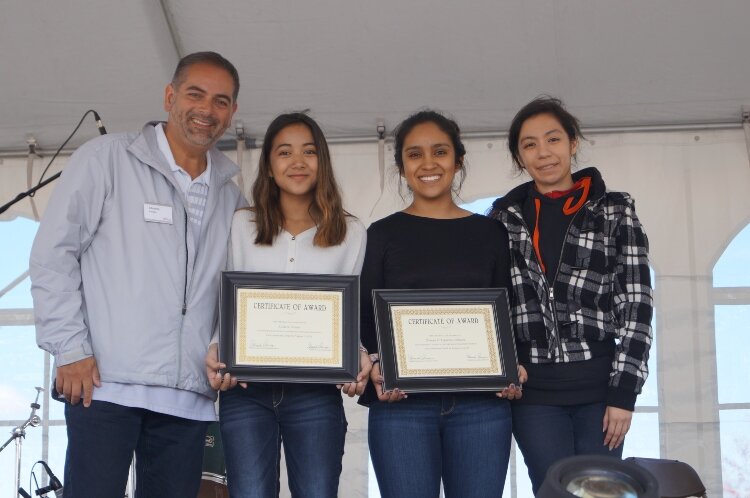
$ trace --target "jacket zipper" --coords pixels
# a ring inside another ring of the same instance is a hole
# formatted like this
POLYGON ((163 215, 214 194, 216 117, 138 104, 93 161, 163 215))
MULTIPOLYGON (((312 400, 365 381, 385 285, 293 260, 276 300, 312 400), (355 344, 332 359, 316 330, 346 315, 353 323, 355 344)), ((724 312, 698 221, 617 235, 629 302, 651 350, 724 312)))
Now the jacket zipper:
MULTIPOLYGON (((542 281, 548 293, 549 298, 555 336, 557 340, 557 350, 561 359, 564 354, 559 330, 559 326, 556 314, 554 291, 554 286, 556 282, 566 243, 564 242, 560 254, 555 276, 551 284, 548 280, 546 274, 542 272, 542 281)), ((566 240, 571 226, 582 209, 588 205, 590 201, 587 200, 575 214, 572 218, 566 230, 564 241, 566 240)), ((530 230, 522 217, 507 211, 519 220, 526 231, 530 236, 530 230)), ((532 250, 532 257, 536 258, 536 254, 532 250)))
POLYGON ((182 315, 185 316, 187 309, 187 301, 186 303, 188 280, 188 238, 188 215, 186 210, 184 210, 185 217, 184 224, 184 237, 185 257, 186 255, 185 264, 185 276, 183 294, 182 315))
POLYGON ((182 357, 181 353, 182 331, 184 323, 184 319, 187 309, 187 298, 188 276, 188 262, 189 258, 188 239, 188 215, 187 210, 183 208, 184 216, 184 236, 185 258, 185 275, 183 292, 182 317, 180 328, 180 332, 178 336, 178 353, 177 374, 175 388, 179 387, 179 381, 181 373, 181 369, 182 357))
POLYGON ((586 201, 582 207, 577 211, 571 219, 569 224, 566 230, 563 245, 561 249, 555 275, 551 284, 549 287, 549 297, 552 309, 553 319, 558 346, 559 357, 563 359, 564 353, 556 313, 554 293, 554 288, 558 275, 563 256, 567 243, 566 243, 569 232, 572 225, 579 213, 588 205, 589 201, 586 201))
MULTIPOLYGON (((558 335, 557 326, 557 322, 555 314, 554 303, 554 289, 549 284, 549 282, 545 273, 541 271, 542 281, 543 285, 547 293, 552 305, 552 312, 553 324, 555 335, 558 335)), ((522 216, 517 215, 508 211, 508 213, 516 217, 526 231, 529 238, 531 233, 522 216)), ((532 252, 532 257, 537 260, 537 264, 541 267, 538 260, 537 256, 533 250, 532 252)))

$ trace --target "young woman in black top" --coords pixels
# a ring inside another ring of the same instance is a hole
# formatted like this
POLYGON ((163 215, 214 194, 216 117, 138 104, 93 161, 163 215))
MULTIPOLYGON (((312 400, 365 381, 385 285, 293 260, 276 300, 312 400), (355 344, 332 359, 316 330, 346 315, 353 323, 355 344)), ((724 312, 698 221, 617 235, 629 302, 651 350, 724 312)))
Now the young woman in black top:
MULTIPOLYGON (((459 207, 453 199, 453 190, 465 173, 464 161, 465 151, 456 123, 435 111, 423 111, 409 117, 398 128, 395 135, 395 161, 413 196, 412 203, 405 209, 370 225, 361 282, 362 342, 369 351, 378 351, 371 297, 371 289, 477 288, 510 287, 507 235, 499 223, 483 216, 473 214, 459 207)), ((468 393, 420 394, 395 391, 383 392, 379 366, 377 361, 371 373, 372 382, 360 401, 369 405, 369 443, 374 467, 383 498, 438 498, 441 478, 447 498, 501 497, 509 458, 511 431, 510 407, 506 398, 520 397, 520 390, 514 387, 499 393, 468 393)))

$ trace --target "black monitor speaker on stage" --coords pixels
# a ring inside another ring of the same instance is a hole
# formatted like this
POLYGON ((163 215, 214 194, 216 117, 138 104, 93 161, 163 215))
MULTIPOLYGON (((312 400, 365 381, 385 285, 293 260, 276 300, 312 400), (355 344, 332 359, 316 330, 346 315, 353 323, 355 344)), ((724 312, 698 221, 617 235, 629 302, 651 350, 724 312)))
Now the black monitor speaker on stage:
POLYGON ((563 459, 553 464, 548 471, 544 481, 535 497, 540 498, 660 498, 659 485, 655 477, 644 468, 631 462, 624 461, 614 457, 581 455, 563 459))
POLYGON ((625 461, 634 463, 644 468, 654 476, 659 484, 661 498, 675 498, 706 497, 706 489, 696 471, 689 464, 675 460, 643 458, 639 457, 632 457, 625 459, 625 461))

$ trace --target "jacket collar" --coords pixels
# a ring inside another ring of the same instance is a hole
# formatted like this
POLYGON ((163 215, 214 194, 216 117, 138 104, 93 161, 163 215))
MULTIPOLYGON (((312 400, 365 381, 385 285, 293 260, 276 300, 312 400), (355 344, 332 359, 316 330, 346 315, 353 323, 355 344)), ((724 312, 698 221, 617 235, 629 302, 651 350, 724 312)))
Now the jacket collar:
MULTIPOLYGON (((522 184, 512 189, 504 196, 494 201, 492 211, 502 211, 507 210, 513 206, 522 205, 529 194, 529 189, 532 188, 533 180, 522 184)), ((589 167, 576 172, 572 174, 573 180, 575 182, 584 177, 591 177, 592 181, 589 199, 591 203, 596 203, 606 194, 606 186, 599 171, 594 167, 589 167)))
MULTIPOLYGON (((139 160, 160 172, 170 180, 173 176, 169 164, 159 149, 154 126, 160 123, 159 121, 153 121, 145 124, 141 132, 128 148, 139 160)), ((212 162, 212 169, 210 181, 211 185, 221 186, 239 173, 240 171, 239 167, 214 146, 208 152, 212 162)))

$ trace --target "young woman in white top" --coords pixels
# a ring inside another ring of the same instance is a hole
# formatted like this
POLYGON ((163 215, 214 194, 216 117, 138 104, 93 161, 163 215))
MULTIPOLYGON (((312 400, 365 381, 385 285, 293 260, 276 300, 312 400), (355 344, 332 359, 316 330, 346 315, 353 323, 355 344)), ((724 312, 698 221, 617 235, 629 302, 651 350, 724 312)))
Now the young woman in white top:
MULTIPOLYGON (((270 124, 264 139, 257 176, 252 189, 253 207, 235 212, 229 246, 228 269, 259 272, 339 274, 359 274, 363 263, 367 232, 361 222, 344 211, 332 168, 327 143, 318 124, 305 114, 293 113, 280 115, 270 124)), ((207 368, 214 388, 221 389, 220 406, 220 423, 226 460, 229 491, 232 497, 266 497, 278 495, 280 447, 283 442, 290 489, 294 497, 317 498, 333 498, 337 496, 347 423, 339 390, 350 396, 363 393, 372 366, 366 351, 361 351, 361 371, 356 382, 340 386, 303 383, 254 383, 233 387, 237 380, 217 374, 224 365, 216 362, 215 351, 207 359, 207 368)))

